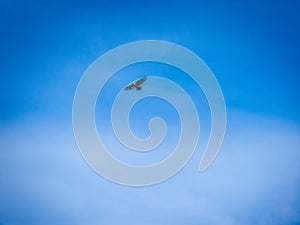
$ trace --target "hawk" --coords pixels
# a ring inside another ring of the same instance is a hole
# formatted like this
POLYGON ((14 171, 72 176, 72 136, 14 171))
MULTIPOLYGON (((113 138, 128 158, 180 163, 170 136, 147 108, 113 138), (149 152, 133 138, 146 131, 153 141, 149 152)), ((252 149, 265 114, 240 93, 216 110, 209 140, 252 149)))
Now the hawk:
POLYGON ((140 90, 142 89, 141 85, 145 82, 147 78, 145 77, 144 77, 140 79, 134 83, 133 83, 130 85, 126 87, 125 86, 125 90, 131 90, 133 89, 140 90))

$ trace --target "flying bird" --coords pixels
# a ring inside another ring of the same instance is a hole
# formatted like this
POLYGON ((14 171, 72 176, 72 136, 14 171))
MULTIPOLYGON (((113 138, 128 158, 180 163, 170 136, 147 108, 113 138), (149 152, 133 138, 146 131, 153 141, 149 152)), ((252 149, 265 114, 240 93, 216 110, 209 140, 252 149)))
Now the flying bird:
POLYGON ((126 87, 125 86, 125 90, 131 90, 133 89, 140 90, 142 89, 141 85, 145 82, 147 78, 145 77, 140 79, 139 80, 134 83, 133 83, 130 85, 126 87))

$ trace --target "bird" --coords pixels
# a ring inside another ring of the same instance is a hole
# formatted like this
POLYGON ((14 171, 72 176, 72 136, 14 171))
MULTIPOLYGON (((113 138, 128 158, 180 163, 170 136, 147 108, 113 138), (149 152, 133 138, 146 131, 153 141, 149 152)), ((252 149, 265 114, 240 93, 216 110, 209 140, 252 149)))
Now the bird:
POLYGON ((144 77, 140 79, 134 83, 133 83, 130 85, 125 87, 125 90, 131 90, 133 89, 140 90, 142 89, 141 85, 145 82, 147 78, 145 77, 144 77))

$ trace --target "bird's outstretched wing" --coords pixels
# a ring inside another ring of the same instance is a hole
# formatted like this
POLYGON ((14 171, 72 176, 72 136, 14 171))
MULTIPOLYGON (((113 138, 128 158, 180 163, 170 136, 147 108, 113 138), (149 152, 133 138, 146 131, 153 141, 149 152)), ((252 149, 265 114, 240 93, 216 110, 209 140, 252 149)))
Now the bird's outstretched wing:
POLYGON ((135 85, 139 86, 145 82, 147 78, 145 77, 143 78, 142 78, 135 83, 135 85))
POLYGON ((132 84, 126 87, 125 86, 125 90, 131 90, 135 88, 134 84, 132 84))

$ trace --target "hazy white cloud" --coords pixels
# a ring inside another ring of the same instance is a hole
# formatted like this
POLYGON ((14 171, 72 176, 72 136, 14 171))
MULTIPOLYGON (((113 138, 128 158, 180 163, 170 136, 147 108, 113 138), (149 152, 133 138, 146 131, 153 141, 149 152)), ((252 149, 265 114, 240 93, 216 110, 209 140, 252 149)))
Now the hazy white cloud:
POLYGON ((131 188, 114 184, 97 175, 87 166, 75 144, 73 137, 71 124, 61 124, 51 121, 33 120, 1 128, 1 177, 0 222, 6 224, 52 224, 58 221, 75 224, 192 224, 222 224, 226 225, 245 224, 296 224, 300 222, 300 171, 299 159, 300 155, 299 127, 282 121, 269 119, 256 116, 230 112, 227 133, 222 150, 214 164, 204 173, 197 173, 198 164, 202 153, 200 148, 184 169, 171 179, 161 184, 143 188, 131 188))

